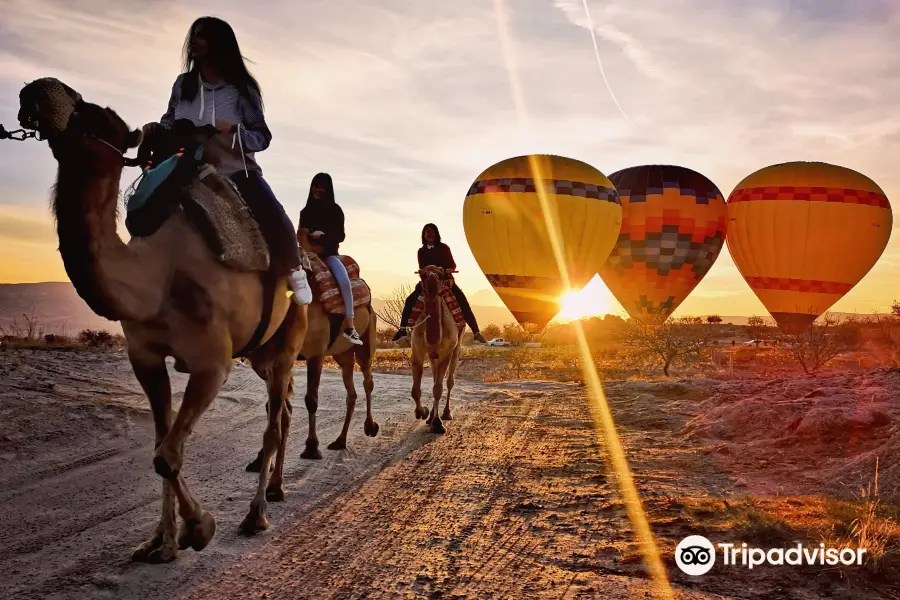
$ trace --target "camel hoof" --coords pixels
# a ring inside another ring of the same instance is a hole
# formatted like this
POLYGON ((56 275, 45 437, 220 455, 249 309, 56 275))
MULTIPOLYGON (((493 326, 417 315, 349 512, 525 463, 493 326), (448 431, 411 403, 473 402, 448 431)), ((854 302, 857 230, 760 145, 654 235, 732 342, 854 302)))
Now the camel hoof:
POLYGON ((206 511, 202 511, 199 518, 184 522, 180 525, 178 540, 178 545, 180 549, 184 549, 191 548, 198 552, 203 550, 211 541, 215 535, 217 527, 216 522, 212 514, 206 511))
POLYGON ((328 449, 333 450, 343 450, 347 448, 346 439, 339 438, 327 446, 328 449))
POLYGON ((364 431, 367 436, 372 437, 376 437, 378 433, 379 429, 378 423, 373 420, 366 420, 364 424, 364 431))
POLYGON ((445 410, 440 418, 444 421, 448 421, 453 420, 453 419, 452 415, 449 410, 445 410))
POLYGON ((266 500, 270 502, 281 502, 285 501, 285 493, 283 487, 280 485, 274 486, 270 485, 266 490, 266 500))
MULTIPOLYGON (((263 456, 261 451, 255 459, 246 466, 246 471, 248 472, 259 473, 261 470, 263 456)), ((270 465, 269 472, 272 472, 274 469, 274 460, 270 465)))
POLYGON ((415 410, 415 415, 417 419, 421 419, 423 420, 427 419, 429 415, 429 411, 423 407, 417 407, 415 410))
POLYGON ((173 561, 178 555, 178 547, 172 538, 166 539, 162 534, 157 534, 150 540, 139 546, 132 554, 132 561, 154 564, 159 564, 173 561))
POLYGON ((322 459, 322 454, 318 447, 318 443, 313 444, 307 443, 305 450, 300 454, 301 458, 306 459, 316 459, 314 460, 322 459))
POLYGON ((440 418, 435 418, 431 423, 431 432, 437 434, 442 434, 447 433, 440 418))
POLYGON ((154 468, 157 474, 167 480, 174 480, 178 475, 178 469, 173 469, 166 460, 161 456, 156 456, 153 460, 154 468))
POLYGON ((249 536, 262 531, 269 529, 269 523, 262 509, 251 505, 249 513, 240 524, 240 530, 249 536))

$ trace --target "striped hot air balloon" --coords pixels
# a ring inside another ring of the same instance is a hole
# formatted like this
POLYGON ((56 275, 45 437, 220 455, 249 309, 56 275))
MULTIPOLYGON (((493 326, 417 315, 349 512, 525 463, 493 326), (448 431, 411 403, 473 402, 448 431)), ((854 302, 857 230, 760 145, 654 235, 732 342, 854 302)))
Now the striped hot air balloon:
POLYGON ((645 165, 624 169, 609 176, 617 189, 623 208, 623 224, 617 243, 608 260, 599 273, 609 289, 631 316, 635 318, 650 314, 668 316, 681 304, 711 268, 724 245, 727 217, 724 197, 714 183, 699 173, 684 167, 667 165, 645 165))
POLYGON ((622 211, 615 188, 604 174, 587 164, 573 159, 552 155, 529 155, 511 158, 495 164, 479 175, 468 191, 463 210, 464 229, 469 246, 479 266, 492 286, 520 324, 532 323, 541 329, 561 310, 560 297, 567 292, 564 275, 558 263, 558 255, 568 276, 570 289, 577 290, 587 284, 608 256, 614 245, 621 225, 622 211))
POLYGON ((766 167, 748 176, 738 184, 728 199, 728 248, 740 272, 784 333, 796 332, 809 325, 855 286, 876 263, 888 243, 892 227, 892 208, 883 190, 868 177, 851 169, 820 162, 792 162, 766 167))

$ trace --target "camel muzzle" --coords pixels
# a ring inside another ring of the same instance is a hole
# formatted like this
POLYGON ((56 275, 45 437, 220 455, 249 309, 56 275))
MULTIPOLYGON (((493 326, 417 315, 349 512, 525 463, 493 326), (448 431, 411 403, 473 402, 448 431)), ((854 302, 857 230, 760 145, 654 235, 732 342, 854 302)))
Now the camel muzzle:
POLYGON ((37 131, 41 138, 51 140, 66 130, 71 116, 75 111, 77 104, 82 101, 81 95, 65 84, 54 78, 41 78, 25 85, 19 93, 20 107, 18 114, 18 120, 21 127, 37 131))

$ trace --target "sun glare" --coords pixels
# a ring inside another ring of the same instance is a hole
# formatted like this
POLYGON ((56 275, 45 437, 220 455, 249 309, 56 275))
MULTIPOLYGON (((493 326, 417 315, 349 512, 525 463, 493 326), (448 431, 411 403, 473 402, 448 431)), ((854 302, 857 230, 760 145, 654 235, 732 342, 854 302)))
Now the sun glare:
POLYGON ((560 299, 562 309, 556 318, 561 321, 571 321, 593 316, 605 315, 616 311, 612 304, 617 304, 609 291, 599 277, 595 277, 582 290, 571 290, 563 295, 560 299))

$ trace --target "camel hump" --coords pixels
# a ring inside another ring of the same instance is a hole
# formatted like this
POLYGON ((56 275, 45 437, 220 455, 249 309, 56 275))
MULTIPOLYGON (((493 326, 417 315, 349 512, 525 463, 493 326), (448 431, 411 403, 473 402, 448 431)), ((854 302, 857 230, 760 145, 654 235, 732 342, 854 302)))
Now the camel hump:
POLYGON ((207 163, 196 167, 196 161, 185 160, 180 152, 151 169, 147 169, 138 181, 136 188, 126 193, 126 228, 133 237, 143 237, 151 235, 180 208, 199 231, 214 255, 225 265, 236 270, 265 272, 270 266, 270 253, 260 228, 245 201, 232 181, 207 163))

